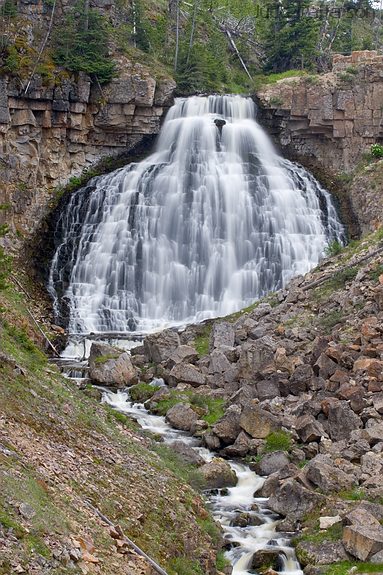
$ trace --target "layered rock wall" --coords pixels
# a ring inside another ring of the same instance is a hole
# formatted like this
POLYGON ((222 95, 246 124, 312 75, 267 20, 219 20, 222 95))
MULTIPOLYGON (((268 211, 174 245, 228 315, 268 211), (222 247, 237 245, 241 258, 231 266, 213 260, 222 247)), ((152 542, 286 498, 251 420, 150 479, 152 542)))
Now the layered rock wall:
POLYGON ((171 102, 175 84, 170 78, 157 82, 144 67, 120 58, 118 77, 103 88, 91 83, 89 76, 80 73, 78 77, 62 81, 58 87, 45 86, 40 77, 36 76, 26 92, 21 88, 17 80, 5 77, 0 77, 0 204, 7 206, 0 214, 13 229, 23 234, 33 231, 44 213, 52 197, 52 190, 66 182, 69 177, 78 175, 104 157, 125 154, 140 142, 145 136, 158 134, 162 116, 171 102))
POLYGON ((261 120, 278 139, 282 148, 288 155, 300 158, 313 158, 319 161, 324 168, 328 168, 336 172, 351 172, 372 143, 383 141, 383 56, 373 51, 353 52, 351 56, 334 55, 332 72, 322 76, 307 76, 284 79, 259 91, 258 96, 262 109, 261 120))

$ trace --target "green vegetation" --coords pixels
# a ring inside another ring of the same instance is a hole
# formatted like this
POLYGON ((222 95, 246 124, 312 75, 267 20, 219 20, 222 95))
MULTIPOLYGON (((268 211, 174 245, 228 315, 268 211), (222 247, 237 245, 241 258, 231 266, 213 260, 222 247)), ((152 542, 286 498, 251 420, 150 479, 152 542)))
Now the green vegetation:
POLYGON ((154 411, 160 415, 165 415, 169 409, 178 403, 189 403, 195 411, 199 414, 200 418, 206 421, 210 425, 214 425, 224 414, 224 400, 220 398, 212 398, 189 391, 182 392, 174 390, 169 390, 168 396, 165 398, 158 401, 154 411))
POLYGON ((377 143, 372 145, 371 146, 370 150, 373 157, 376 158, 383 158, 383 145, 377 143))
POLYGON ((169 565, 170 566, 169 573, 176 575, 203 575, 202 569, 198 562, 190 560, 185 560, 185 557, 177 557, 170 560, 169 565))
POLYGON ((84 72, 95 77, 100 84, 110 81, 115 74, 115 64, 108 56, 108 36, 107 23, 104 17, 95 10, 89 8, 89 4, 84 0, 80 0, 66 15, 61 25, 56 28, 53 42, 54 46, 53 58, 55 62, 71 72, 84 72))
POLYGON ((338 255, 342 252, 343 248, 343 245, 337 240, 333 240, 335 241, 330 242, 325 251, 326 256, 330 257, 338 255))
POLYGON ((327 568, 324 575, 344 575, 350 572, 353 567, 358 568, 352 572, 356 574, 373 573, 381 573, 383 570, 383 564, 378 564, 358 562, 359 561, 352 562, 348 561, 344 561, 332 565, 327 568))
POLYGON ((379 279, 379 278, 383 273, 383 265, 381 264, 376 265, 373 269, 369 271, 369 275, 371 279, 373 282, 377 282, 379 279))
POLYGON ((129 388, 129 393, 132 401, 136 402, 143 403, 152 397, 154 394, 161 387, 157 386, 151 385, 147 383, 141 382, 129 388))
POLYGON ((328 313, 318 318, 318 322, 322 327, 326 333, 330 332, 334 326, 342 321, 344 314, 342 310, 335 310, 328 313))
POLYGON ((343 529, 342 521, 333 525, 327 529, 319 530, 319 521, 317 521, 315 527, 308 533, 303 533, 296 538, 294 542, 295 543, 302 541, 320 544, 326 541, 338 541, 342 539, 343 529))
POLYGON ((366 494, 364 490, 359 488, 355 488, 351 490, 342 491, 339 493, 339 497, 345 500, 357 501, 361 501, 366 499, 366 494))
POLYGON ((202 476, 194 465, 186 464, 176 452, 166 445, 159 443, 153 443, 151 449, 160 456, 163 463, 165 463, 166 467, 172 471, 176 477, 186 482, 198 491, 202 490, 204 486, 204 481, 202 476))
POLYGON ((111 353, 96 357, 94 360, 95 364, 98 365, 102 365, 108 362, 108 361, 118 359, 120 353, 116 352, 115 354, 111 353))
POLYGON ((208 354, 209 350, 209 345, 211 330, 212 328, 210 324, 207 324, 204 328, 202 332, 195 338, 194 346, 199 356, 202 357, 208 354))
POLYGON ((292 441, 290 433, 283 431, 276 431, 270 433, 266 438, 265 445, 263 449, 264 452, 283 451, 290 451, 292 446, 292 441))

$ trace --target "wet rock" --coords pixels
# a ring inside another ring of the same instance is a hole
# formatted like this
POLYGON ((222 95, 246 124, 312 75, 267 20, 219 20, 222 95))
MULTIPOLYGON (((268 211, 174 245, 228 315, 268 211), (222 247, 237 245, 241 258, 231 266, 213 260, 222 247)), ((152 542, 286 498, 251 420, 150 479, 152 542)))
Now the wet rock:
POLYGON ((257 515, 253 513, 244 512, 239 514, 235 517, 231 523, 231 526, 244 528, 248 526, 259 526, 265 523, 263 519, 257 515))
POLYGON ((180 441, 172 442, 170 448, 179 454, 182 459, 186 464, 193 465, 201 466, 205 463, 204 459, 198 454, 196 450, 186 443, 180 441))
POLYGON ((268 503, 269 508, 273 511, 284 516, 291 516, 298 519, 302 518, 324 502, 325 498, 323 496, 309 490, 304 487, 294 479, 288 479, 280 485, 271 496, 268 503))
POLYGON ((168 359, 173 352, 180 346, 180 339, 178 333, 172 330, 164 330, 162 332, 146 336, 144 342, 144 348, 145 354, 149 362, 160 363, 168 359))
POLYGON ((181 363, 174 366, 171 371, 169 375, 169 385, 176 387, 180 383, 185 383, 189 384, 194 387, 198 387, 205 384, 205 377, 194 365, 185 363, 181 363))
POLYGON ((128 353, 109 345, 97 342, 93 342, 91 347, 89 361, 89 375, 91 380, 99 384, 123 387, 137 382, 137 371, 132 362, 128 353))
POLYGON ((272 569, 278 571, 283 568, 283 561, 281 555, 279 551, 275 550, 264 549, 256 552, 252 557, 250 569, 258 570, 257 571, 262 574, 265 573, 268 569, 272 569))
POLYGON ((202 466, 199 470, 203 477, 204 481, 204 489, 217 489, 235 486, 237 482, 237 476, 228 463, 222 459, 217 458, 202 466))
POLYGON ((210 346, 212 350, 222 347, 222 346, 233 347, 235 342, 235 333, 234 328, 232 324, 227 322, 215 322, 213 325, 210 337, 210 346))
POLYGON ((241 410, 240 406, 234 404, 229 407, 226 412, 224 416, 213 426, 213 433, 221 439, 223 443, 228 444, 233 444, 241 431, 240 422, 241 410))
POLYGON ((273 431, 280 429, 281 423, 279 418, 267 411, 259 407, 259 406, 254 400, 244 408, 240 418, 240 427, 252 437, 258 439, 264 439, 273 431))
POLYGON ((212 432, 208 432, 203 434, 203 439, 204 443, 209 450, 215 451, 219 450, 221 446, 221 442, 219 438, 212 432))
POLYGON ((178 403, 168 410, 166 414, 166 419, 170 424, 172 426, 177 429, 186 431, 190 431, 193 425, 199 418, 196 412, 191 408, 190 404, 178 403))
POLYGON ((277 451, 265 454, 259 462, 253 466, 251 466, 256 472, 258 474, 262 476, 268 476, 272 474, 289 465, 289 459, 285 452, 281 451, 277 451))

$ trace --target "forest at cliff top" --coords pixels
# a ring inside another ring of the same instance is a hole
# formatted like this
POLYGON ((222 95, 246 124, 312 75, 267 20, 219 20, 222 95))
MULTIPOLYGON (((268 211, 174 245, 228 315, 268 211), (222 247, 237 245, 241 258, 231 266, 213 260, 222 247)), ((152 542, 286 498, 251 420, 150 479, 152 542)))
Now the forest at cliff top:
POLYGON ((24 90, 33 74, 40 74, 46 83, 57 83, 69 73, 86 72, 102 85, 118 73, 118 65, 122 56, 149 66, 152 73, 158 76, 172 76, 177 80, 179 94, 211 91, 234 92, 251 92, 263 78, 264 73, 285 73, 291 70, 307 71, 311 73, 327 71, 331 65, 331 56, 334 52, 346 54, 353 50, 380 49, 383 41, 382 26, 382 10, 378 3, 366 0, 350 1, 338 0, 313 2, 309 0, 114 0, 100 3, 95 0, 70 0, 63 2, 44 0, 36 4, 23 0, 4 0, 0 13, 0 73, 18 77, 24 90))

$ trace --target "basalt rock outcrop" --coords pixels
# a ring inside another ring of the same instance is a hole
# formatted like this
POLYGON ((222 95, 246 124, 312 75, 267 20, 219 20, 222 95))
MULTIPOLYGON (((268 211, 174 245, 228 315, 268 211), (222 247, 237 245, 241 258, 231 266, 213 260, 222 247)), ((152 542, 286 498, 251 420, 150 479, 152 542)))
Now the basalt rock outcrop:
POLYGON ((368 170, 359 176, 359 180, 350 184, 351 177, 344 174, 351 174, 363 159, 363 155, 370 150, 371 144, 383 141, 383 56, 373 51, 353 52, 350 56, 334 55, 332 72, 319 76, 308 76, 288 78, 262 88, 257 93, 260 106, 259 119, 275 137, 284 154, 300 162, 310 169, 334 191, 338 191, 343 205, 343 215, 349 224, 357 223, 363 232, 375 229, 383 220, 383 208, 379 183, 383 176, 383 163, 370 169, 374 171, 373 178, 369 177, 368 170), (334 183, 333 176, 341 176, 339 183, 334 183), (339 189, 346 180, 345 189, 339 189), (351 205, 347 205, 347 199, 351 200, 351 205))

